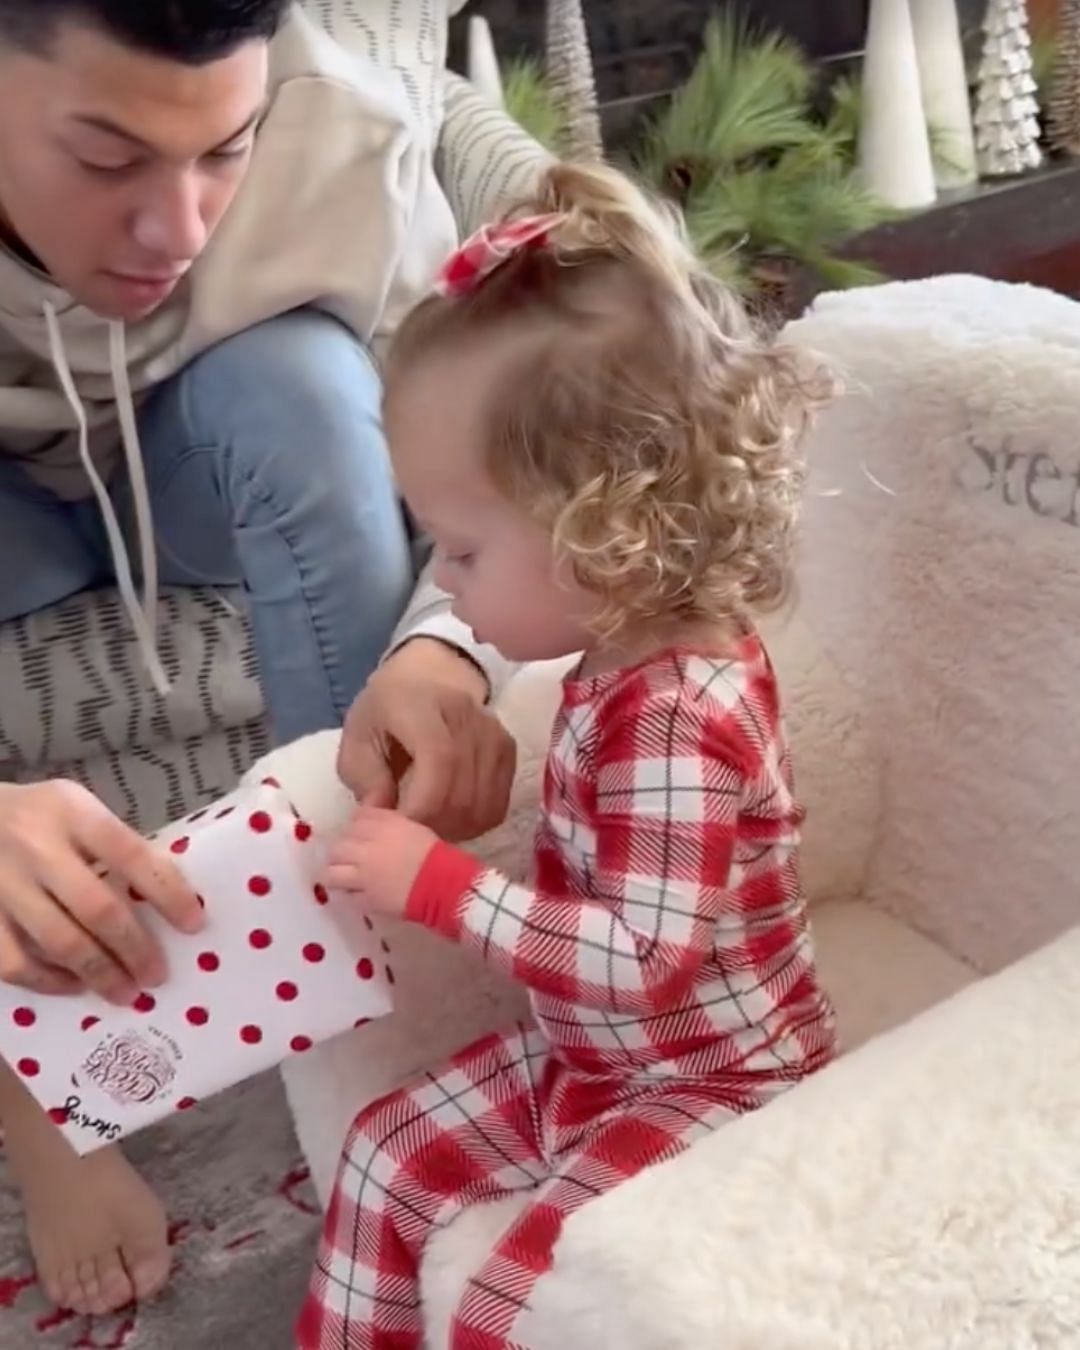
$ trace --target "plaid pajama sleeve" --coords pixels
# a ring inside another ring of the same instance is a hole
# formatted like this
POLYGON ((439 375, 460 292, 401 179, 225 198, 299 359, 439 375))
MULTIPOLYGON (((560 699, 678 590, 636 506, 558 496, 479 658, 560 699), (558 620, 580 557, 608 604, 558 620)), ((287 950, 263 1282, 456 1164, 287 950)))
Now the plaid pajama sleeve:
POLYGON ((575 821, 571 831, 577 838, 558 838, 558 850, 588 856, 588 894, 560 894, 517 884, 449 845, 438 844, 426 860, 410 897, 406 916, 481 952, 485 959, 530 989, 583 1006, 634 1015, 670 1006, 715 952, 717 926, 730 903, 729 882, 746 775, 745 756, 732 720, 711 715, 677 688, 666 689, 626 706, 597 730, 595 816, 590 827, 575 821))

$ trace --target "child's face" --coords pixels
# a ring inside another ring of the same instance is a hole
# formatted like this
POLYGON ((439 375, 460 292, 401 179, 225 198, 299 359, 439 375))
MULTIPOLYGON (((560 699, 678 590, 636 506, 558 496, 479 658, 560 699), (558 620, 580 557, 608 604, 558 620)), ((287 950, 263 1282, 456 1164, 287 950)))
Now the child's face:
POLYGON ((516 662, 551 659, 582 650, 593 644, 587 623, 598 607, 594 598, 556 567, 550 535, 501 495, 490 481, 482 465, 483 397, 497 373, 493 362, 473 353, 428 359, 403 378, 386 406, 386 428, 397 481, 416 519, 435 542, 436 583, 454 598, 454 614, 471 628, 479 641, 493 645, 507 658, 516 662))

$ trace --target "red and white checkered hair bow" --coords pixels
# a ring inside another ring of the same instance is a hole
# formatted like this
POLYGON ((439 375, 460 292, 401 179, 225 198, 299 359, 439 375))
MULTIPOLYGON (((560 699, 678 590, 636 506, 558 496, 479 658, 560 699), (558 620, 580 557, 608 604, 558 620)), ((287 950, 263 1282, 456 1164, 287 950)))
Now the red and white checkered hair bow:
POLYGON ((436 292, 445 297, 458 297, 469 293, 496 270, 525 249, 543 247, 551 233, 565 219, 559 213, 549 213, 483 226, 465 241, 444 265, 436 281, 436 292))

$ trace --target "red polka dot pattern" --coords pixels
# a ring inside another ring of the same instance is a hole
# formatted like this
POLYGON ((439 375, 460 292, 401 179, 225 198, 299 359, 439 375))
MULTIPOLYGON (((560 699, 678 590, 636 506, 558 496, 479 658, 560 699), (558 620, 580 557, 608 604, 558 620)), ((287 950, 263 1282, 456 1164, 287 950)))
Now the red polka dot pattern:
POLYGON ((132 1005, 135 1011, 145 1014, 153 1011, 156 1007, 156 1001, 154 997, 148 993, 140 993, 132 1005))
POLYGON ((83 1031, 87 1031, 99 1024, 100 1020, 97 1016, 89 1015, 83 1018, 80 1025, 83 1031))
POLYGON ((375 973, 375 969, 371 960, 367 958, 363 958, 358 963, 356 969, 357 974, 361 980, 367 981, 372 979, 375 973))
POLYGON ((40 1065, 35 1059, 27 1057, 19 1060, 17 1064, 18 1072, 23 1076, 29 1078, 36 1077, 40 1072, 40 1065))
POLYGON ((211 973, 216 972, 220 967, 220 958, 213 952, 208 951, 200 954, 197 960, 198 968, 204 972, 211 973))
POLYGON ((316 901, 319 905, 325 905, 329 903, 329 896, 325 887, 318 883, 313 889, 314 896, 316 901))
POLYGON ((254 833, 264 834, 269 832, 272 828, 272 818, 266 811, 259 811, 252 814, 249 818, 249 827, 254 833))
POLYGON ((184 1097, 177 1101, 176 1108, 179 1111, 186 1111, 197 1105, 197 1100, 189 1096, 184 1097))
POLYGON ((250 878, 248 882, 248 889, 251 894, 262 898, 271 892, 272 886, 270 880, 266 877, 261 875, 257 875, 250 878))
POLYGON ((170 852, 176 855, 181 855, 187 852, 190 845, 190 840, 186 835, 173 841, 170 846, 170 852))
POLYGON ((249 936, 249 943, 252 948, 256 950, 264 950, 270 947, 273 941, 272 936, 266 929, 254 929, 249 936))
POLYGON ((291 1050, 295 1053, 302 1053, 311 1049, 313 1044, 310 1037, 303 1035, 298 1035, 293 1037, 290 1043, 291 1050))
POLYGON ((55 1124, 59 1126, 66 1124, 68 1117, 68 1110, 64 1107, 55 1107, 50 1109, 47 1114, 50 1120, 55 1124))
POLYGON ((302 950, 302 954, 305 961, 314 964, 322 962, 325 958, 325 950, 320 944, 312 942, 305 945, 302 950))
POLYGON ((242 1027, 240 1033, 241 1040, 245 1043, 250 1045, 259 1044, 263 1038, 262 1030, 256 1025, 249 1024, 242 1027))
POLYGON ((277 985, 276 992, 277 998, 282 1001, 287 1002, 295 1001, 299 995, 299 991, 295 983, 288 981, 282 981, 277 985))
POLYGON ((32 1009, 25 1007, 19 1007, 13 1010, 12 1018, 16 1026, 23 1028, 30 1028, 35 1024, 37 1019, 36 1014, 32 1009))
POLYGON ((307 842, 312 836, 312 827, 306 822, 302 821, 298 821, 294 828, 294 835, 298 842, 307 842))
POLYGON ((188 1023, 194 1026, 203 1026, 207 1024, 209 1020, 209 1013, 206 1008, 199 1006, 193 1006, 187 1009, 186 1016, 188 1023))

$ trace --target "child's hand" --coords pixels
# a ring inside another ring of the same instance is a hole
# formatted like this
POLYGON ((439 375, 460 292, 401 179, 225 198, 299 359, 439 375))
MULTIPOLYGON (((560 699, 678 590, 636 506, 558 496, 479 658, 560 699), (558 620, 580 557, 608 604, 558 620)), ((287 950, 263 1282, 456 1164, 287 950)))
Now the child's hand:
POLYGON ((348 828, 331 851, 325 882, 331 888, 355 895, 366 909, 392 917, 401 917, 422 865, 438 839, 433 831, 396 812, 372 807, 360 807, 348 828))

